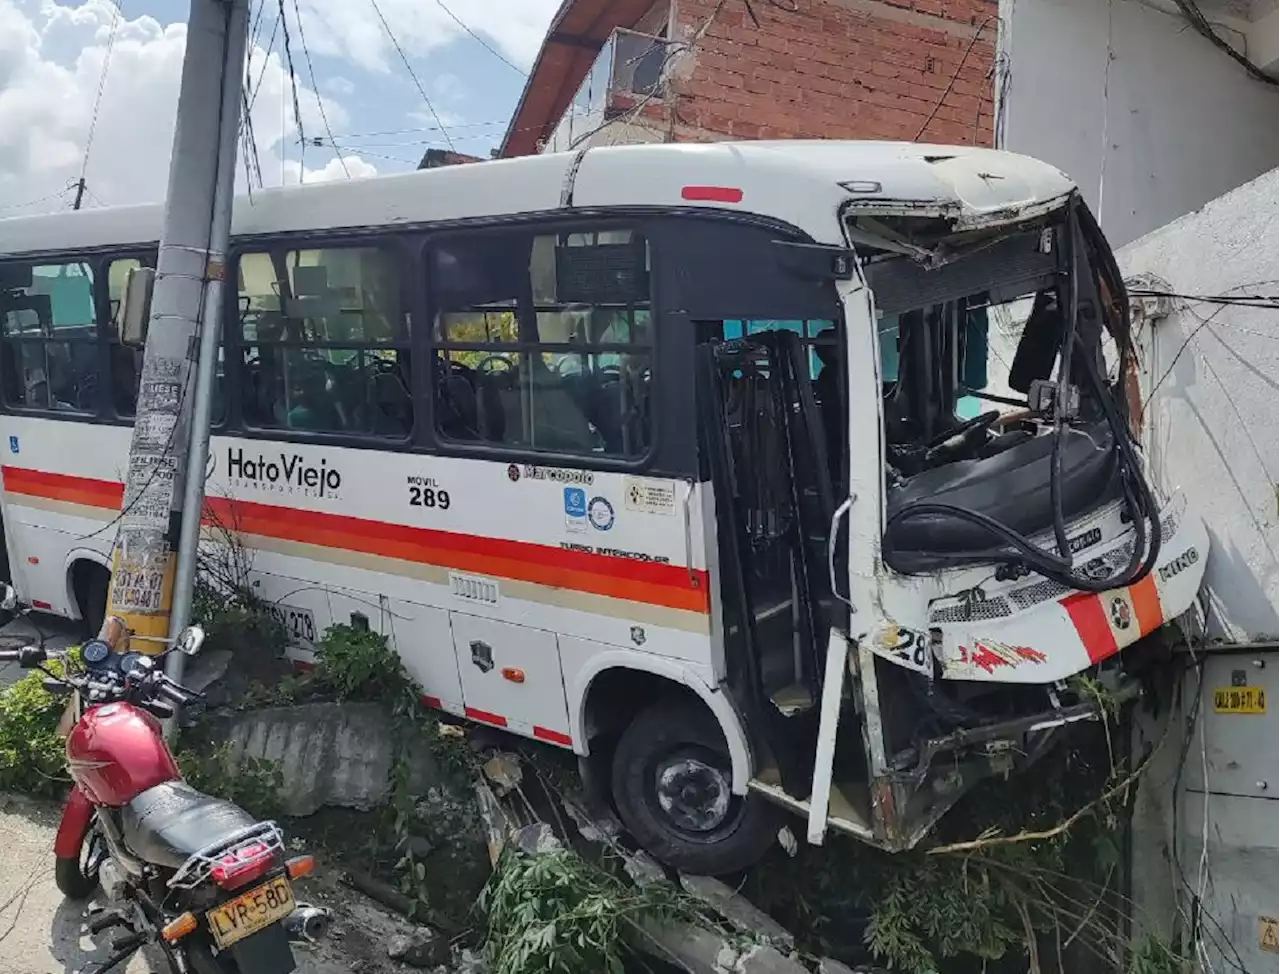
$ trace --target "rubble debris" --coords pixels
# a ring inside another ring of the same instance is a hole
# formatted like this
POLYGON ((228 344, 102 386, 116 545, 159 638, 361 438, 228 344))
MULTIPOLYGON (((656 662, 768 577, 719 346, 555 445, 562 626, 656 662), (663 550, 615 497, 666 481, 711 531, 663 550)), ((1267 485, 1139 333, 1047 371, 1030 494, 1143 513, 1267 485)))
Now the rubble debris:
POLYGON ((593 816, 579 801, 566 797, 563 801, 563 806, 584 839, 593 843, 612 846, 625 830, 621 822, 610 811, 593 816))
POLYGON ((669 882, 664 867, 643 850, 631 853, 621 849, 624 869, 628 875, 637 886, 644 887, 657 883, 669 882))
POLYGON ((523 778, 523 774, 518 756, 507 752, 501 752, 489 758, 484 764, 482 769, 486 777, 494 787, 496 797, 501 798, 519 786, 523 778))
POLYGON ((426 927, 418 929, 407 935, 396 936, 389 943, 387 949, 388 957, 416 968, 432 968, 449 962, 453 954, 448 940, 426 927))
POLYGON ((539 822, 531 825, 523 826, 511 834, 511 841, 516 847, 526 854, 535 855, 552 854, 563 850, 563 845, 555 835, 551 827, 545 823, 539 822))
POLYGON ((763 938, 769 942, 790 952, 795 948, 795 937, 784 927, 737 892, 714 878, 703 876, 690 876, 681 874, 680 882, 685 891, 724 918, 735 928, 747 934, 763 938))
POLYGON ((388 884, 366 874, 355 871, 347 871, 342 874, 341 881, 345 884, 383 905, 407 917, 411 915, 413 908, 413 901, 388 884))
POLYGON ((496 868, 510 831, 510 827, 506 814, 494 793, 484 780, 476 780, 474 788, 491 866, 496 868))

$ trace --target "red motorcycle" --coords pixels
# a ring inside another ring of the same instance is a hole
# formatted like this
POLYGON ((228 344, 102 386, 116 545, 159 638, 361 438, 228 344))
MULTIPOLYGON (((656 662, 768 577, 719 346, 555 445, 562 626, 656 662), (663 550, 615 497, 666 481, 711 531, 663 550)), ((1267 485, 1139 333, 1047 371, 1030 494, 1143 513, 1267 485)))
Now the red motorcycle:
MULTIPOLYGON (((286 859, 282 831, 272 822, 262 822, 232 803, 203 794, 184 782, 158 722, 202 697, 168 678, 157 664, 163 659, 129 651, 123 621, 110 617, 99 636, 81 646, 79 667, 65 656, 60 676, 44 666, 55 655, 35 646, 0 653, 0 660, 44 672, 49 692, 73 695, 67 718, 66 755, 74 783, 55 838, 55 881, 69 899, 86 900, 100 884, 108 903, 85 914, 91 935, 114 929, 110 957, 80 974, 104 974, 120 966, 147 944, 158 944, 174 974, 286 974, 296 969, 290 941, 315 941, 327 929, 327 912, 295 901, 292 881, 312 873, 315 861, 309 855, 286 859)), ((185 630, 169 651, 197 655, 205 636, 197 626, 185 630)))

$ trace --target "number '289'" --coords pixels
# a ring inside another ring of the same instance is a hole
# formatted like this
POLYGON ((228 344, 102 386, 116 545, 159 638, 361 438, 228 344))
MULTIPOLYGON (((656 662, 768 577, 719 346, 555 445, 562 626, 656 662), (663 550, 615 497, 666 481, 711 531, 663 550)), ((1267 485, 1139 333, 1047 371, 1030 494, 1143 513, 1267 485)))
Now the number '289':
POLYGON ((409 505, 427 508, 437 508, 441 510, 448 510, 451 505, 451 499, 448 490, 427 487, 409 486, 409 505))

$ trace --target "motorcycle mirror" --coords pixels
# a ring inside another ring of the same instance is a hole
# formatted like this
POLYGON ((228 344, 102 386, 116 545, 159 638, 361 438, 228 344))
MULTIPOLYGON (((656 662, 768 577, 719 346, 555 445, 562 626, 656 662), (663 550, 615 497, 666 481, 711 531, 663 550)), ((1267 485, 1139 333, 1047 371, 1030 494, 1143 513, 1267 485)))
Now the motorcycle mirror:
POLYGON ((196 624, 183 629, 175 640, 174 647, 187 656, 196 656, 200 651, 205 638, 205 634, 202 628, 196 624))
POLYGON ((0 601, 0 609, 7 611, 13 611, 17 609, 18 605, 18 597, 15 589, 11 585, 5 584, 3 588, 3 597, 0 601))

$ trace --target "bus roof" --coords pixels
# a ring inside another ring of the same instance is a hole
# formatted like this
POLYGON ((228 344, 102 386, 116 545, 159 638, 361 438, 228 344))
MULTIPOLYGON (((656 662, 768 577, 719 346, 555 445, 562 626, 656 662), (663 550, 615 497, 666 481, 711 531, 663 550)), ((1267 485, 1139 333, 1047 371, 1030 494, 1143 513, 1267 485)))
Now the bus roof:
MULTIPOLYGON (((951 216, 964 225, 1012 223, 1030 211, 1049 207, 1075 189, 1069 178, 1052 166, 1024 156, 983 148, 858 141, 790 141, 631 145, 490 161, 370 178, 260 191, 236 200, 232 237, 401 225, 408 226, 578 209, 626 207, 708 207, 767 216, 796 226, 820 242, 842 243, 837 212, 846 205, 869 211, 951 216)), ((129 245, 154 245, 160 237, 164 207, 156 203, 0 219, 0 255, 38 254, 129 245)))

